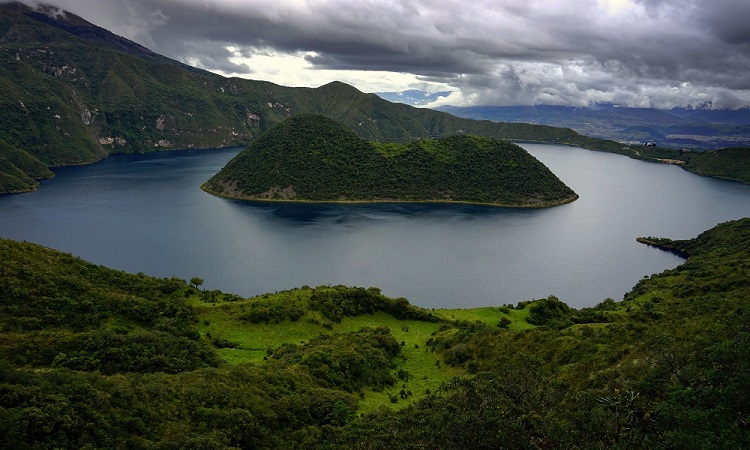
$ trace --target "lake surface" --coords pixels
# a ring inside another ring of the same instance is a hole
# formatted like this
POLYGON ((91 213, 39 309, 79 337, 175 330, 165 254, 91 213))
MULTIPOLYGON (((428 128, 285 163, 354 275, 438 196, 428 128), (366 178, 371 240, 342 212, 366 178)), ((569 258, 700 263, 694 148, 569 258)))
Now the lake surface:
POLYGON ((498 305, 555 295, 574 307, 592 306, 608 297, 619 301, 642 276, 678 266, 682 259, 635 242, 637 236, 691 238, 718 223, 750 215, 750 186, 693 175, 674 166, 636 161, 626 157, 563 146, 521 144, 580 195, 580 199, 568 205, 546 209, 512 209, 462 205, 394 204, 365 205, 250 203, 217 198, 201 191, 198 186, 221 168, 239 149, 167 152, 142 155, 118 155, 92 165, 56 169, 57 177, 44 182, 35 193, 0 196, 0 233, 2 237, 39 243, 109 267, 163 277, 203 277, 206 289, 219 289, 248 296, 306 285, 337 284, 380 287, 385 295, 405 298, 422 307, 472 307, 498 305))

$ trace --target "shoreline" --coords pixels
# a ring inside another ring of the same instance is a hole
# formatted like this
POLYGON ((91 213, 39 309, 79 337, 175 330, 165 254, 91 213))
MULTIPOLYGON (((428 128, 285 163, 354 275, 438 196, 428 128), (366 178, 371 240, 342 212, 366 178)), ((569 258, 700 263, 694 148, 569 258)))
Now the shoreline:
POLYGON ((639 237, 635 240, 642 244, 673 254, 687 260, 690 256, 690 254, 683 250, 664 244, 660 243, 655 240, 644 237, 639 237))
POLYGON ((424 204, 457 204, 481 206, 488 206, 502 208, 536 209, 556 207, 571 203, 579 199, 577 194, 571 197, 558 202, 548 202, 536 204, 507 204, 451 200, 428 199, 424 200, 383 199, 373 200, 320 200, 298 199, 268 198, 264 198, 248 196, 235 196, 221 193, 208 189, 205 183, 199 188, 210 195, 232 200, 262 203, 266 203, 270 202, 277 203, 320 204, 415 204, 419 203, 424 204))

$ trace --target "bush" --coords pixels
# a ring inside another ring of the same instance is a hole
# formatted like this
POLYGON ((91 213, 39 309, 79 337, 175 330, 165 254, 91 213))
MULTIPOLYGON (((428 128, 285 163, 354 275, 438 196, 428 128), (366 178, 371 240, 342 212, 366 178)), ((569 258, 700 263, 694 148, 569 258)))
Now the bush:
POLYGON ((529 316, 527 320, 530 324, 552 326, 559 325, 572 314, 570 308, 563 302, 554 296, 549 296, 548 298, 535 301, 529 309, 529 316))

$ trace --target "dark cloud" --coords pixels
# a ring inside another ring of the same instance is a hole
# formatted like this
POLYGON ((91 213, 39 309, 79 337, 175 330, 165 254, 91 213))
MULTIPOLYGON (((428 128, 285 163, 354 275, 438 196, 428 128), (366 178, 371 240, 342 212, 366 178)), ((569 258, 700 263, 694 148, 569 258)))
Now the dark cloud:
MULTIPOLYGON (((249 67, 229 61, 234 54, 301 53, 313 69, 383 71, 413 74, 421 81, 451 85, 457 92, 446 102, 521 104, 549 102, 572 105, 606 101, 630 105, 667 107, 711 102, 718 107, 750 106, 750 2, 744 0, 564 0, 557 1, 465 0, 310 0, 306 1, 210 0, 51 0, 91 21, 174 58, 212 70, 253 76, 249 67)), ((396 91, 408 86, 393 86, 396 91)))
POLYGON ((744 52, 748 51, 747 47, 750 43, 750 2, 743 0, 726 0, 717 2, 704 2, 699 4, 696 16, 699 24, 704 25, 717 37, 725 43, 736 45, 745 45, 744 52))

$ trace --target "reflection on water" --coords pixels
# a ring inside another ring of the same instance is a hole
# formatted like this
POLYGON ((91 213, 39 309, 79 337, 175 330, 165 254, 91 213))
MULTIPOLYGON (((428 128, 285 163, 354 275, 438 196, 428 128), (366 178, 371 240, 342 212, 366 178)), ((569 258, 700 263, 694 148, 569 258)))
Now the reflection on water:
POLYGON ((333 223, 341 225, 358 223, 364 221, 392 220, 396 216, 404 218, 430 220, 461 220, 470 221, 484 218, 510 214, 523 214, 532 215, 541 213, 545 210, 518 208, 500 208, 488 206, 465 204, 421 203, 304 203, 282 202, 247 201, 228 200, 232 206, 242 210, 248 210, 249 214, 271 215, 275 218, 288 221, 288 225, 308 225, 322 223, 333 223))

